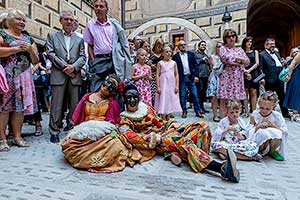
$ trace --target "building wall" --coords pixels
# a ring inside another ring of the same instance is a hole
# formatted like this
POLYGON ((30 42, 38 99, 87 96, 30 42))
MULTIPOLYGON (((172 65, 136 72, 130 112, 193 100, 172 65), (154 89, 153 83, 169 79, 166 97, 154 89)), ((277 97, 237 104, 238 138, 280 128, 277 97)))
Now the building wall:
MULTIPOLYGON (((0 0, 0 10, 5 10, 9 8, 15 8, 20 10, 28 17, 27 21, 26 30, 34 37, 36 42, 42 44, 44 43, 48 33, 54 31, 61 30, 61 25, 59 21, 59 13, 63 10, 69 10, 73 12, 79 19, 79 24, 78 32, 82 33, 86 24, 94 15, 91 5, 87 2, 89 1, 75 0, 19 0, 0 0)), ((119 20, 119 4, 117 1, 109 0, 110 10, 110 15, 115 17, 119 20)))
MULTIPOLYGON (((227 6, 233 18, 231 26, 236 31, 241 39, 246 35, 247 28, 246 21, 248 0, 179 0, 175 1, 169 0, 164 0, 164 5, 160 5, 161 0, 154 0, 150 1, 146 0, 126 0, 126 21, 125 28, 128 35, 134 31, 138 27, 144 23, 151 20, 151 19, 163 17, 177 17, 185 19, 201 27, 209 36, 213 40, 222 40, 222 34, 224 30, 222 19, 225 10, 225 6, 227 6)), ((194 49, 196 45, 201 39, 195 34, 189 30, 187 30, 183 27, 178 26, 175 24, 159 24, 143 31, 140 35, 145 39, 149 39, 151 43, 154 42, 157 37, 161 37, 165 42, 169 42, 170 35, 177 32, 186 32, 186 39, 189 44, 189 49, 194 49)))

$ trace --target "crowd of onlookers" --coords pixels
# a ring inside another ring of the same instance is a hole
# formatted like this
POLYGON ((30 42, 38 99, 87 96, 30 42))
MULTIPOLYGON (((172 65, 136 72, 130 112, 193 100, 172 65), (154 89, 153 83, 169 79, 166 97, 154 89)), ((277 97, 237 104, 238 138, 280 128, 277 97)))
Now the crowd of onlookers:
POLYGON ((70 12, 66 11, 60 12, 61 31, 49 33, 45 47, 38 52, 35 42, 25 29, 26 17, 21 11, 13 9, 1 14, 0 45, 1 74, 0 101, 0 151, 10 150, 6 139, 6 128, 9 123, 9 132, 13 133, 13 144, 22 147, 30 146, 21 137, 22 125, 23 121, 35 124, 36 129, 34 135, 39 136, 43 134, 41 124, 42 117, 41 112, 50 112, 49 132, 51 133, 51 142, 59 142, 59 133, 62 128, 66 131, 72 129, 74 125, 70 119, 77 104, 84 94, 97 91, 108 75, 115 74, 119 80, 131 79, 138 89, 141 101, 156 108, 160 116, 166 120, 173 117, 175 113, 182 113, 181 118, 187 118, 187 101, 194 109, 196 117, 203 118, 209 107, 204 103, 210 102, 213 114, 213 121, 218 122, 227 115, 227 100, 238 100, 243 106, 243 116, 247 117, 256 110, 258 96, 265 91, 275 91, 279 98, 279 104, 284 118, 292 118, 295 122, 300 122, 300 105, 299 68, 297 64, 299 60, 299 49, 296 47, 291 50, 290 56, 285 59, 281 57, 273 38, 267 38, 265 42, 265 49, 260 51, 253 48, 254 38, 247 36, 241 43, 241 47, 238 46, 238 36, 233 29, 225 30, 222 41, 217 42, 213 47, 213 55, 207 55, 206 41, 199 41, 196 51, 188 51, 186 41, 179 41, 177 45, 171 46, 159 38, 152 44, 138 36, 133 39, 126 39, 125 32, 116 20, 107 17, 107 1, 94 0, 93 4, 95 13, 97 17, 88 22, 83 35, 75 32, 78 26, 78 19, 70 12), (284 81, 279 79, 279 72, 291 65, 284 81), (67 126, 62 123, 65 117, 67 126))

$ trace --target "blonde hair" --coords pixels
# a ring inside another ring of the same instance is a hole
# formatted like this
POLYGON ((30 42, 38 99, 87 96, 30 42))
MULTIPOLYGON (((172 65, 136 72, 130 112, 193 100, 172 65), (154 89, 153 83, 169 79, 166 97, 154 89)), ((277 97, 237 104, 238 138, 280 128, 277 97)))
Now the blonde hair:
POLYGON ((6 22, 8 13, 6 12, 4 12, 0 14, 0 28, 5 28, 3 29, 7 28, 7 26, 6 22))
POLYGON ((279 102, 278 95, 277 96, 276 92, 271 91, 267 91, 263 93, 259 96, 258 101, 262 100, 269 101, 275 104, 277 104, 279 102))
POLYGON ((25 14, 21 11, 17 9, 11 8, 12 9, 8 9, 6 19, 12 19, 19 15, 20 16, 24 18, 25 20, 26 18, 25 14))
POLYGON ((241 104, 236 100, 228 100, 227 105, 226 103, 226 108, 229 109, 236 110, 240 110, 241 108, 241 104))
POLYGON ((143 53, 146 53, 147 55, 147 51, 145 49, 141 48, 140 47, 137 51, 137 56, 143 53))

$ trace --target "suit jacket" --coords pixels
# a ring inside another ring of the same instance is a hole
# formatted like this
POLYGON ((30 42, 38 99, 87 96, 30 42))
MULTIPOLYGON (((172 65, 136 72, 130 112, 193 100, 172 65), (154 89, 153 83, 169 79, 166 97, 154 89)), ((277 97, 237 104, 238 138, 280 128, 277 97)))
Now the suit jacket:
POLYGON ((119 78, 121 81, 127 79, 131 78, 131 72, 132 64, 131 57, 129 49, 129 47, 126 35, 124 30, 116 19, 112 18, 110 18, 111 21, 113 25, 112 46, 112 58, 114 67, 116 74, 119 78))
MULTIPOLYGON (((264 49, 261 53, 260 51, 260 65, 265 75, 265 79, 266 83, 274 84, 275 83, 278 81, 280 81, 278 76, 282 69, 282 67, 276 67, 276 63, 269 53, 265 50, 264 49)), ((275 52, 275 54, 278 58, 280 60, 281 58, 278 52, 275 52)))
POLYGON ((67 49, 64 38, 64 35, 62 31, 52 32, 47 35, 47 53, 52 64, 50 80, 50 85, 63 85, 66 79, 70 78, 73 85, 80 85, 82 84, 80 70, 85 64, 86 60, 84 43, 83 39, 79 37, 74 33, 72 33, 70 43, 70 47, 69 54, 71 59, 67 60, 67 49), (75 69, 74 74, 75 72, 75 77, 71 78, 62 71, 65 67, 63 66, 66 64, 71 64, 75 69))
MULTIPOLYGON (((197 78, 199 74, 199 70, 196 66, 196 61, 194 53, 187 51, 188 59, 189 68, 191 73, 191 78, 193 81, 196 75, 197 78)), ((184 80, 184 73, 183 66, 180 55, 180 51, 173 56, 173 60, 177 63, 179 78, 179 82, 185 81, 184 80)))

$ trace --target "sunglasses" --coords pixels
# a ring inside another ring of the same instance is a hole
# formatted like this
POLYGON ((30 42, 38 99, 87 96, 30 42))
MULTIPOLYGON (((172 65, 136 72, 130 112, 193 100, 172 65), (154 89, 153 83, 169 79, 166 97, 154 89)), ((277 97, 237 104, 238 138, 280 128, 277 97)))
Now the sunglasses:
POLYGON ((181 44, 178 46, 186 46, 186 44, 181 44))
POLYGON ((238 35, 233 34, 235 35, 229 35, 225 37, 227 38, 234 38, 238 35))

